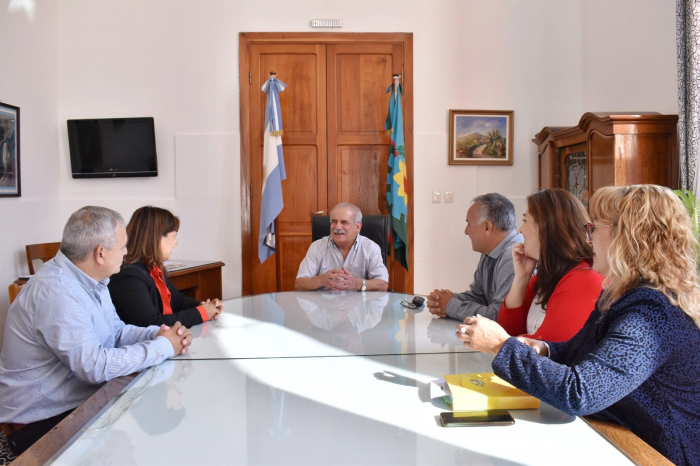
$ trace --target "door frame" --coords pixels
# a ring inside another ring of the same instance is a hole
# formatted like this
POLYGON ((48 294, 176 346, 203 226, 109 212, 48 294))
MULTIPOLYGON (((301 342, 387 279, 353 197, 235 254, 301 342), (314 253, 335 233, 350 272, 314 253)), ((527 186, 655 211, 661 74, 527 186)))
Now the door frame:
POLYGON ((414 286, 414 175, 413 104, 413 33, 339 33, 317 32, 285 33, 257 33, 241 32, 239 38, 239 89, 240 111, 240 168, 242 271, 242 296, 251 295, 252 285, 252 261, 257 259, 252 235, 251 212, 253 198, 251 172, 250 95, 249 91, 250 61, 251 46, 256 43, 321 43, 326 44, 349 43, 384 43, 399 44, 403 46, 403 58, 404 62, 402 83, 404 92, 403 106, 405 159, 407 164, 408 189, 408 235, 409 269, 404 275, 403 291, 412 295, 414 286))

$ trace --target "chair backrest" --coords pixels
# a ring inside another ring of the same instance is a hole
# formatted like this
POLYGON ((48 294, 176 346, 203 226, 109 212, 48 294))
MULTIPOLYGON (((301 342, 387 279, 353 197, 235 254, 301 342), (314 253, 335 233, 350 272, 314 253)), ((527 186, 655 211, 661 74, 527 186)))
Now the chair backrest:
MULTIPOLYGON (((364 215, 362 221, 362 226, 360 234, 370 239, 379 245, 383 261, 386 266, 387 263, 387 251, 388 247, 387 240, 387 218, 383 215, 364 215)), ((330 235, 330 216, 311 216, 312 236, 312 242, 330 235)))
POLYGON ((61 244, 60 242, 53 243, 45 243, 26 245, 26 252, 30 275, 35 273, 35 272, 32 260, 40 259, 42 262, 46 262, 54 257, 57 253, 61 244))
POLYGON ((24 285, 19 285, 15 283, 13 283, 8 286, 9 303, 12 304, 12 303, 17 296, 24 285))

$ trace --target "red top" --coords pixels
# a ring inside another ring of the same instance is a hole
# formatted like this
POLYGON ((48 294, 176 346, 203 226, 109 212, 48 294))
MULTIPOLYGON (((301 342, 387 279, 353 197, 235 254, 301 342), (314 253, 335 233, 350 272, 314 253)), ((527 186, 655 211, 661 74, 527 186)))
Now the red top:
POLYGON ((527 319, 530 308, 536 296, 532 289, 537 275, 532 277, 528 285, 522 305, 516 308, 507 308, 504 301, 499 312, 497 322, 512 336, 522 335, 526 337, 553 342, 567 341, 581 329, 592 311, 602 290, 602 284, 604 277, 596 272, 586 262, 582 262, 565 274, 556 286, 547 304, 546 315, 541 325, 533 335, 527 335, 527 319))
MULTIPOLYGON (((158 266, 154 266, 150 271, 150 275, 153 279, 163 304, 163 315, 168 315, 172 314, 171 299, 171 292, 169 291, 165 282, 163 272, 158 266)), ((202 321, 205 322, 209 319, 205 309, 200 304, 197 308, 202 318, 202 321)))

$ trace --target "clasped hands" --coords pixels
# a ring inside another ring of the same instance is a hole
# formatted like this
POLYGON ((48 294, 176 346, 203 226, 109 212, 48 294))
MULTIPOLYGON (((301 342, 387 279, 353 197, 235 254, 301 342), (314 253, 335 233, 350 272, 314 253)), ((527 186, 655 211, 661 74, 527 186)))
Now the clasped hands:
POLYGON ((454 293, 449 290, 442 289, 442 290, 435 289, 428 297, 427 304, 428 309, 431 313, 443 318, 447 317, 446 311, 446 307, 449 301, 454 297, 454 293))
POLYGON ((165 325, 161 325, 160 329, 156 335, 156 337, 162 336, 168 339, 173 347, 175 356, 187 353, 188 347, 192 341, 191 331, 184 326, 178 321, 172 327, 165 325))
POLYGON ((205 301, 200 302, 200 306, 204 307, 208 317, 208 320, 213 320, 217 319, 223 310, 223 303, 218 299, 212 300, 208 299, 205 301))
POLYGON ((334 290, 344 291, 355 290, 360 290, 362 285, 362 279, 354 277, 344 266, 340 269, 333 269, 323 274, 323 285, 334 290))

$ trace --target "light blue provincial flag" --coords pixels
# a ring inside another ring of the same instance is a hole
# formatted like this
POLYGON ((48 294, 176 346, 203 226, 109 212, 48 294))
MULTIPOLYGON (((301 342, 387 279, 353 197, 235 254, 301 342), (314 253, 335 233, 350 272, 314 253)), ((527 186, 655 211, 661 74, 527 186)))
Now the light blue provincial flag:
POLYGON ((408 197, 409 187, 407 181, 407 167, 405 157, 405 153, 401 99, 403 95, 403 90, 398 75, 394 75, 395 83, 387 89, 387 93, 391 92, 390 101, 385 127, 390 138, 390 151, 388 159, 386 197, 386 208, 390 215, 389 231, 394 247, 394 257, 407 271, 409 262, 408 245, 408 197))
POLYGON ((281 181, 286 179, 282 143, 283 132, 279 94, 287 87, 273 75, 262 86, 262 91, 267 93, 267 101, 265 117, 265 129, 263 137, 264 148, 263 153, 263 182, 260 215, 260 222, 258 255, 262 264, 275 252, 276 241, 275 237, 274 222, 284 207, 281 181))

